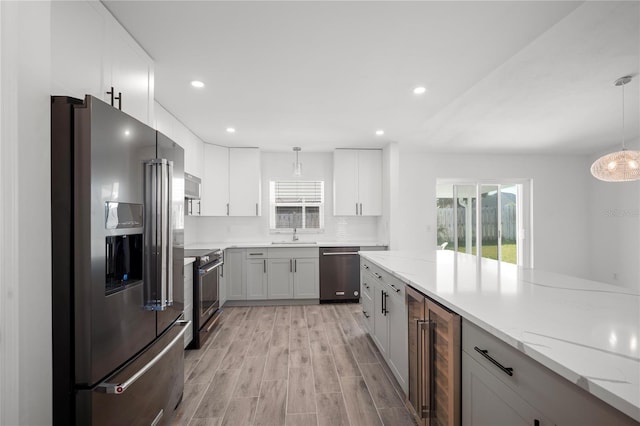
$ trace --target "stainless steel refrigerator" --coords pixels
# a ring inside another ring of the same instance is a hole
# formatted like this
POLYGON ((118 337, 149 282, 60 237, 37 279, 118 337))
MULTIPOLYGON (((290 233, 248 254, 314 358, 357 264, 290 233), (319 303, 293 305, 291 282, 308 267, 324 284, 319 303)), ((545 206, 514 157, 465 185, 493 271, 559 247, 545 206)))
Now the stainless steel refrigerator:
POLYGON ((51 100, 52 269, 53 407, 54 424, 75 425, 134 425, 169 424, 182 397, 184 379, 183 362, 183 336, 187 322, 180 320, 183 309, 184 206, 184 154, 181 147, 162 134, 98 99, 88 95, 83 100, 54 95, 51 100))

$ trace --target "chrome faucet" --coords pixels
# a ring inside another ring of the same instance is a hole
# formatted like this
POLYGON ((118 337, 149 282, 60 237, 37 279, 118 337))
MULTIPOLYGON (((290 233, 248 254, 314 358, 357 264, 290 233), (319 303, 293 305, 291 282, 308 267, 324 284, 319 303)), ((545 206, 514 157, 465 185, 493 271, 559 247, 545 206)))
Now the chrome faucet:
POLYGON ((299 237, 297 235, 297 228, 294 228, 293 237, 292 236, 292 241, 298 241, 299 239, 299 237))

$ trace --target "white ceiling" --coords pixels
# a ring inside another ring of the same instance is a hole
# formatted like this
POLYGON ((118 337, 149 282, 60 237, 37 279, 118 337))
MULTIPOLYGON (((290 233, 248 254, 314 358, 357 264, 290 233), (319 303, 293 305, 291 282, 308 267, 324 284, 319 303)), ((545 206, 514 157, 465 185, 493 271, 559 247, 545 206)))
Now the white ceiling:
MULTIPOLYGON (((621 89, 613 86, 613 80, 627 74, 637 75, 640 64, 639 2, 506 1, 502 2, 306 2, 104 1, 105 5, 155 60, 155 91, 157 100, 206 142, 235 146, 258 146, 267 150, 287 150, 300 145, 304 151, 330 150, 336 147, 375 147, 393 141, 438 152, 594 153, 621 141, 621 89), (188 84, 192 79, 204 80, 206 87, 197 91, 188 84), (411 92, 416 85, 427 86, 427 93, 419 98, 411 92), (379 127, 386 131, 382 138, 373 134, 379 127), (233 136, 224 130, 230 126, 238 130, 233 136)), ((627 139, 638 138, 640 85, 636 79, 626 87, 627 139)))

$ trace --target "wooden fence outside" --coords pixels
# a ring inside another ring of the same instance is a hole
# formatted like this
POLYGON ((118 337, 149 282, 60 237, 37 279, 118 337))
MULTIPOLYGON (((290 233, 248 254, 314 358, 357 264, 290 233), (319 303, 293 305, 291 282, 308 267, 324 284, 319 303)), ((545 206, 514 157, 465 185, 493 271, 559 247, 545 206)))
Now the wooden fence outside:
MULTIPOLYGON (((453 229, 453 208, 437 208, 437 215, 438 237, 438 244, 447 241, 452 242, 454 234, 453 229)), ((516 241, 517 231, 517 212, 516 205, 511 204, 503 206, 502 211, 502 232, 503 240, 512 241, 516 241)), ((498 231, 497 221, 498 217, 497 211, 497 207, 486 207, 482 209, 482 231, 483 241, 497 241, 498 237, 497 233, 498 231)), ((458 234, 460 240, 464 239, 465 233, 465 208, 461 206, 458 210, 458 216, 457 220, 458 234)), ((472 236, 475 240, 476 234, 476 224, 474 219, 472 222, 472 236)))

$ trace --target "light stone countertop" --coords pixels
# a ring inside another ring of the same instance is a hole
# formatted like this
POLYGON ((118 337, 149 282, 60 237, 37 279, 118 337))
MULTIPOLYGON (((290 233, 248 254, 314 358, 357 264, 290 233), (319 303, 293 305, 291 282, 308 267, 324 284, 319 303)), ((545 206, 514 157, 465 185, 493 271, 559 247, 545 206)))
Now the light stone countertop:
POLYGON ((363 257, 510 345, 634 419, 640 422, 640 294, 629 289, 541 270, 519 268, 514 265, 483 259, 478 263, 476 257, 451 251, 434 250, 421 252, 385 251, 359 252, 363 257))
POLYGON ((319 247, 348 247, 352 246, 361 247, 367 247, 388 246, 388 243, 383 243, 376 241, 371 241, 365 242, 361 241, 337 242, 319 242, 310 241, 288 242, 288 240, 278 240, 284 242, 273 243, 269 241, 267 242, 208 242, 189 244, 184 248, 191 249, 201 249, 216 248, 220 249, 237 248, 272 248, 319 247))
POLYGON ((184 257, 184 266, 188 265, 194 262, 195 261, 195 257, 184 257))

